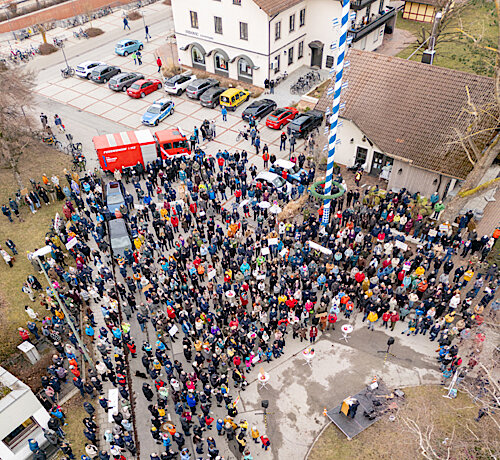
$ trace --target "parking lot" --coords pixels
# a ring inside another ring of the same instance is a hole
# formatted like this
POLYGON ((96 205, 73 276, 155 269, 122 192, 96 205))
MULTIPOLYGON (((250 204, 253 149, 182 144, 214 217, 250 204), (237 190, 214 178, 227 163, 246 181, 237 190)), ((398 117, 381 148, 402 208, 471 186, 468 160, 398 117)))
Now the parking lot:
MULTIPOLYGON (((58 77, 52 81, 46 82, 37 86, 36 91, 40 94, 83 111, 105 118, 123 125, 123 130, 148 129, 141 124, 141 116, 154 101, 161 98, 169 97, 163 88, 148 95, 141 99, 133 99, 124 92, 115 92, 109 89, 107 84, 99 84, 77 77, 65 79, 58 77)), ((251 153, 255 153, 247 140, 236 140, 239 131, 244 129, 247 123, 242 120, 241 113, 250 102, 245 103, 234 112, 227 113, 227 122, 223 122, 220 108, 212 109, 202 107, 199 101, 192 100, 183 95, 180 97, 170 96, 175 103, 175 113, 164 120, 154 130, 179 127, 185 132, 188 137, 192 133, 195 126, 199 126, 206 119, 215 121, 218 129, 214 140, 205 144, 204 148, 209 155, 215 153, 220 149, 247 149, 251 153)), ((142 66, 135 66, 131 57, 123 57, 111 54, 100 59, 106 63, 119 66, 122 71, 139 71, 147 77, 158 78, 157 70, 154 53, 154 44, 145 44, 142 66)), ((274 153, 279 149, 279 139, 281 131, 267 128, 263 119, 259 124, 261 147, 266 143, 274 153)), ((295 147, 298 151, 304 140, 300 140, 295 147)))

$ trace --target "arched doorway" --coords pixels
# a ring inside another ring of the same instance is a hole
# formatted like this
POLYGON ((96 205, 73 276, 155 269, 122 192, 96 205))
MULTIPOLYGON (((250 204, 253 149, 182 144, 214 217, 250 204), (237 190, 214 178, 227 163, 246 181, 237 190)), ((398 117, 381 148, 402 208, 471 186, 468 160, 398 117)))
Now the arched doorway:
POLYGON ((191 47, 191 52, 192 66, 199 69, 204 70, 206 69, 206 64, 205 57, 206 53, 204 49, 199 45, 194 43, 191 47))

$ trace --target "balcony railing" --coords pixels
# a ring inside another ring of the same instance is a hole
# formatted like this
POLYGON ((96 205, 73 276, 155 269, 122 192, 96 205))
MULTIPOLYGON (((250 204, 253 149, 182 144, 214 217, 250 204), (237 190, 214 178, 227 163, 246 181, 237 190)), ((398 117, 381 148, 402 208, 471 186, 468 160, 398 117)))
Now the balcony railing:
POLYGON ((370 4, 376 1, 377 0, 352 0, 350 4, 351 9, 355 10, 356 11, 360 10, 364 8, 370 4))
POLYGON ((349 28, 348 35, 352 37, 352 41, 356 42, 377 28, 384 24, 390 19, 395 16, 397 10, 393 7, 386 7, 383 13, 374 16, 368 23, 353 27, 349 28))

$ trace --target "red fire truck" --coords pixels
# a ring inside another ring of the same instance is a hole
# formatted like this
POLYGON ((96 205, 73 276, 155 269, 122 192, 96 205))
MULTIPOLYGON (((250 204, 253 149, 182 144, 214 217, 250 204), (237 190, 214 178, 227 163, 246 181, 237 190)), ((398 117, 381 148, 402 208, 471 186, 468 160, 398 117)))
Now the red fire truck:
POLYGON ((135 166, 138 162, 145 166, 149 162, 154 161, 160 156, 164 159, 173 156, 190 154, 189 144, 186 137, 180 128, 176 128, 155 132, 154 135, 148 130, 131 131, 104 135, 94 137, 93 142, 101 167, 104 171, 108 171, 112 172, 116 169, 123 170, 121 168, 135 166))

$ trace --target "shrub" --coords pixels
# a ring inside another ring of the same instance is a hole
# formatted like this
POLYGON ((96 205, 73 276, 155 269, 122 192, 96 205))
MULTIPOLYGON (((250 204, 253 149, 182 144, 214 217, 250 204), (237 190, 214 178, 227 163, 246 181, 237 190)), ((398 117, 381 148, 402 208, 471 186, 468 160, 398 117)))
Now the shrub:
POLYGON ((91 27, 85 30, 89 37, 95 37, 103 34, 104 32, 102 29, 93 27, 91 27))
POLYGON ((43 55, 49 55, 57 51, 58 49, 57 47, 52 44, 46 43, 42 43, 39 47, 40 54, 43 55))
POLYGON ((128 12, 127 17, 128 19, 134 21, 142 18, 142 14, 137 11, 133 11, 129 13, 128 12))

